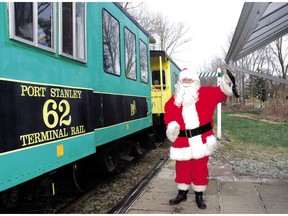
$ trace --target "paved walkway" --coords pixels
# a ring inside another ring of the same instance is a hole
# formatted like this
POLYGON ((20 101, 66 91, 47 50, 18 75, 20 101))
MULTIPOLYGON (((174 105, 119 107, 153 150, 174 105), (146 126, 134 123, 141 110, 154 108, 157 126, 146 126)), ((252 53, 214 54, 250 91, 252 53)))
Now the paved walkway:
POLYGON ((154 178, 146 189, 138 199, 134 203, 126 213, 131 214, 195 214, 199 213, 208 214, 217 214, 221 213, 228 214, 280 214, 288 213, 288 183, 281 180, 260 179, 249 176, 235 176, 230 166, 226 165, 213 164, 209 164, 210 176, 210 182, 203 196, 208 209, 202 210, 198 209, 195 200, 194 192, 190 188, 187 201, 181 203, 177 205, 169 205, 169 200, 177 195, 178 191, 174 181, 175 175, 174 161, 168 161, 154 178))

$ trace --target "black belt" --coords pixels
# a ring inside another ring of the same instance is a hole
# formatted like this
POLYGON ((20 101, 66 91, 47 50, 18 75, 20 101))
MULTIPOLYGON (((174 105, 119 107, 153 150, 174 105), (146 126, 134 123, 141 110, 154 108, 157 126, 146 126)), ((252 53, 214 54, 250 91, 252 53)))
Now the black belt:
POLYGON ((210 121, 209 123, 206 124, 194 129, 180 130, 179 136, 182 137, 186 137, 190 138, 194 136, 196 136, 200 134, 202 134, 212 129, 212 125, 210 121))

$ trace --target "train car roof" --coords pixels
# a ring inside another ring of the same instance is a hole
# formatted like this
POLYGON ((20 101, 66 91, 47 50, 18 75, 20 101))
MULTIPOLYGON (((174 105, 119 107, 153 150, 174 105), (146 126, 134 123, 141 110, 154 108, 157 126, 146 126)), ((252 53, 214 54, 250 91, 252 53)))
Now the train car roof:
POLYGON ((288 33, 288 2, 245 2, 242 9, 239 20, 234 33, 233 38, 226 56, 225 61, 231 68, 238 69, 238 71, 254 75, 280 82, 288 84, 288 81, 283 79, 282 80, 276 77, 266 76, 253 72, 237 68, 233 66, 233 63, 250 54, 255 51, 260 49, 279 38, 288 33))
POLYGON ((165 51, 157 50, 150 50, 150 56, 153 57, 161 56, 167 58, 181 71, 180 67, 175 63, 173 59, 169 56, 167 54, 165 51))
POLYGON ((130 20, 140 29, 149 37, 149 42, 152 43, 156 43, 156 39, 149 34, 134 18, 123 8, 121 4, 117 2, 112 2, 128 17, 129 17, 130 20))

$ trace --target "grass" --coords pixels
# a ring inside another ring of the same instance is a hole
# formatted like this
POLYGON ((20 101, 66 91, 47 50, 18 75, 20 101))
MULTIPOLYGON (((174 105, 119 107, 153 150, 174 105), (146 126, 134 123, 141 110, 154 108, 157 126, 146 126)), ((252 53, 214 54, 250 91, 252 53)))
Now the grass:
POLYGON ((236 142, 247 143, 265 146, 270 147, 283 147, 288 148, 288 123, 282 124, 275 124, 268 122, 263 122, 257 119, 252 119, 248 117, 250 113, 236 112, 238 113, 225 112, 222 116, 222 126, 224 133, 228 135, 228 137, 236 142), (244 115, 247 114, 247 117, 244 115))
POLYGON ((235 174, 240 175, 251 175, 263 178, 278 178, 288 180, 288 169, 287 171, 288 163, 288 123, 282 123, 264 122, 259 119, 260 116, 258 112, 222 112, 222 138, 218 150, 214 153, 214 157, 220 159, 223 163, 227 163, 231 165, 235 174))

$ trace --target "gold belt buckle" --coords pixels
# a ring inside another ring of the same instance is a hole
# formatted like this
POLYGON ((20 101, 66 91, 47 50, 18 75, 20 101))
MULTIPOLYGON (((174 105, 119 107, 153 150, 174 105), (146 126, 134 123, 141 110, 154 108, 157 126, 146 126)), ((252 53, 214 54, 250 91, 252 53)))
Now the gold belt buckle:
POLYGON ((185 130, 185 133, 186 137, 191 138, 192 137, 192 133, 191 130, 185 130))

